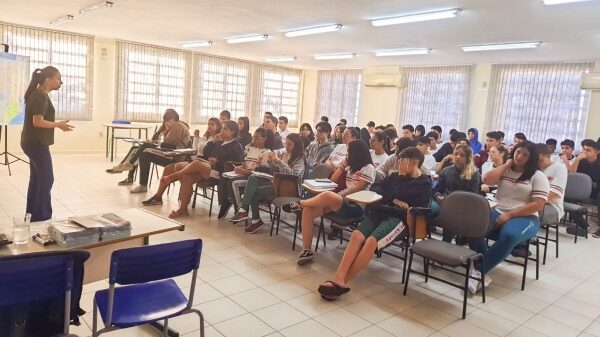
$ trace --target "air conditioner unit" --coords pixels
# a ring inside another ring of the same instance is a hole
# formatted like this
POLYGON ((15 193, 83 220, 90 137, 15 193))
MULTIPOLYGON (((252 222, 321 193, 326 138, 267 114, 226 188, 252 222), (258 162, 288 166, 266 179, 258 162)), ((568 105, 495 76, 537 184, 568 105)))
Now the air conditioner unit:
POLYGON ((364 85, 368 87, 396 87, 400 88, 404 87, 404 81, 402 75, 387 75, 373 75, 365 76, 364 85))
POLYGON ((580 89, 600 90, 600 72, 593 72, 589 73, 583 73, 580 82, 580 89))

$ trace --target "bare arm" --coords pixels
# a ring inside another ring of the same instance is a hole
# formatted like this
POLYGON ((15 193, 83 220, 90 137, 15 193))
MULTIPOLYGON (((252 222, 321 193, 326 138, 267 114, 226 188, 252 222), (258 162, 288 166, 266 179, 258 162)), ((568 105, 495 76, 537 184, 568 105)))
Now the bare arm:
POLYGON ((436 174, 439 175, 445 166, 445 164, 450 160, 451 162, 452 158, 452 155, 447 155, 449 156, 444 157, 441 162, 436 165, 436 174))
POLYGON ((483 183, 487 185, 497 185, 499 182, 503 174, 511 167, 513 162, 510 158, 507 162, 495 168, 494 168, 486 173, 483 178, 483 183))
POLYGON ((64 131, 71 131, 74 127, 68 124, 69 120, 63 121, 53 122, 45 120, 44 121, 43 115, 39 114, 35 114, 37 115, 33 115, 33 126, 37 128, 43 128, 47 129, 58 128, 64 131))
POLYGON ((347 188, 343 190, 338 193, 340 196, 344 197, 353 193, 354 193, 365 190, 369 184, 367 182, 363 181, 358 181, 355 186, 351 188, 347 188))

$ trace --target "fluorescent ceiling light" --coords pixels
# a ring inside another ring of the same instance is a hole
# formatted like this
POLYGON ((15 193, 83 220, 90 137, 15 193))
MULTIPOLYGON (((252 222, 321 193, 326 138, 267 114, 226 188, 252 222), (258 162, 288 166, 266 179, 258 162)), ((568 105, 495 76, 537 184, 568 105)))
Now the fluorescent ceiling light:
POLYGON ((187 42, 180 43, 183 48, 189 48, 202 47, 209 46, 213 45, 213 41, 189 41, 187 42))
POLYGON ((357 56, 356 55, 355 53, 338 53, 336 54, 324 54, 316 55, 313 57, 317 60, 324 60, 343 59, 351 59, 357 56))
POLYGON ((68 22, 73 20, 74 18, 74 16, 72 15, 65 15, 65 16, 58 18, 50 22, 50 24, 55 25, 56 25, 68 22))
POLYGON ((376 57, 377 56, 394 56, 417 55, 426 55, 430 53, 431 49, 427 48, 415 48, 411 49, 400 49, 380 50, 374 51, 376 57))
POLYGON ((260 34, 262 35, 250 35, 246 36, 234 37, 226 38, 226 42, 231 44, 238 43, 250 42, 267 40, 269 36, 265 34, 260 34))
POLYGON ((460 14, 462 10, 456 7, 455 9, 423 13, 400 16, 373 20, 370 23, 374 26, 383 26, 399 24, 416 22, 434 20, 450 18, 456 17, 460 14))
POLYGON ((341 29, 343 25, 339 24, 334 24, 332 25, 327 25, 307 28, 290 31, 288 31, 284 33, 286 37, 294 37, 308 35, 337 31, 341 29))
POLYGON ((467 52, 480 51, 505 50, 520 49, 531 49, 539 47, 541 42, 538 41, 534 42, 518 42, 512 43, 490 44, 464 46, 462 47, 463 51, 467 52))
POLYGON ((282 57, 269 57, 264 60, 267 62, 291 62, 297 60, 297 57, 291 56, 286 56, 282 57))
POLYGON ((104 1, 90 6, 80 10, 79 13, 83 16, 88 15, 102 11, 109 8, 113 7, 114 3, 108 1, 104 1))
POLYGON ((589 0, 542 0, 542 3, 545 5, 557 5, 569 3, 574 3, 578 2, 591 1, 589 0))

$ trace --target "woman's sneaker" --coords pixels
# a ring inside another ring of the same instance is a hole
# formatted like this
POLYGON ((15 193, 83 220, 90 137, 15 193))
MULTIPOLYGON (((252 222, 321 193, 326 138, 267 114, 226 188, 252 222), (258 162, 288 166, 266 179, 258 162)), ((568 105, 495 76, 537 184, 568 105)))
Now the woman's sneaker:
POLYGON ((147 192, 147 187, 142 185, 139 185, 131 190, 130 189, 130 193, 143 193, 147 192))
POLYGON ((291 203, 285 204, 282 206, 282 210, 289 213, 299 213, 302 211, 302 207, 299 202, 293 202, 291 203))
POLYGON ((248 212, 240 212, 238 211, 230 220, 231 222, 236 223, 249 219, 248 212))
POLYGON ((118 172, 129 171, 134 169, 134 167, 128 160, 117 165, 112 168, 112 172, 118 172))
POLYGON ((244 232, 247 234, 254 234, 264 226, 264 224, 262 220, 257 221, 259 222, 253 223, 252 223, 244 229, 244 232))
POLYGON ((299 255, 297 262, 298 263, 296 264, 301 266, 309 263, 312 262, 314 255, 314 254, 312 251, 308 250, 303 250, 299 255))
POLYGON ((131 185, 135 182, 132 181, 134 180, 130 178, 127 178, 123 180, 118 182, 119 187, 120 186, 124 186, 131 185))
MULTIPOLYGON (((471 294, 475 294, 480 288, 481 290, 481 282, 479 281, 481 278, 481 272, 473 268, 471 270, 469 275, 470 277, 468 281, 468 289, 471 294)), ((491 278, 487 273, 484 278, 484 282, 486 287, 488 287, 492 282, 491 278)))
POLYGON ((152 197, 149 199, 141 202, 145 206, 149 206, 162 205, 163 203, 162 199, 157 199, 153 197, 152 197))

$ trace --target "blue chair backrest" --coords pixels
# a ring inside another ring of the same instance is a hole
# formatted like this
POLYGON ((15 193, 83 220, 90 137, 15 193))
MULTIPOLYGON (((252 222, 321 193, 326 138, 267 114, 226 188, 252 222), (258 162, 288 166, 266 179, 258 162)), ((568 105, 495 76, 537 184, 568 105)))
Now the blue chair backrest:
POLYGON ((111 122, 114 124, 131 124, 131 121, 127 120, 120 119, 116 119, 111 122))
POLYGON ((12 260, 0 260, 0 307, 32 302, 56 297, 61 295, 64 296, 66 292, 71 290, 73 281, 73 260, 68 256, 49 256, 47 257, 34 257, 26 259, 12 260))
POLYGON ((110 284, 118 283, 123 285, 148 282, 170 278, 186 274, 196 269, 198 269, 202 247, 202 239, 194 239, 170 243, 117 250, 112 253, 110 266, 109 279, 110 284))

